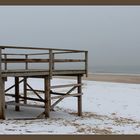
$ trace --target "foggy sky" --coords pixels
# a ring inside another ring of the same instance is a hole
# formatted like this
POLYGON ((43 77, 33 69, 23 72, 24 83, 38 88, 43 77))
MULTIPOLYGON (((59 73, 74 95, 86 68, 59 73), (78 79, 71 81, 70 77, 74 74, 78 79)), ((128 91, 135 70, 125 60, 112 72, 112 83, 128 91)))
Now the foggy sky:
POLYGON ((89 51, 89 60, 90 66, 129 66, 131 67, 136 66, 140 66, 140 6, 12 6, 0 6, 0 45, 8 45, 40 47, 45 47, 73 49, 80 49, 89 51))

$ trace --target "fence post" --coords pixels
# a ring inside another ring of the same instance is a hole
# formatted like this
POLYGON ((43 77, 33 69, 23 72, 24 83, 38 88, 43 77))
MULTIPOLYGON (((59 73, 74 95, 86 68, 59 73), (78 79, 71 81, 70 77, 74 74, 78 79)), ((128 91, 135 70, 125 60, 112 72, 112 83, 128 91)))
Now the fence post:
POLYGON ((26 53, 25 57, 26 61, 25 66, 26 71, 28 69, 28 65, 27 58, 28 60, 28 55, 26 53))
POLYGON ((52 72, 53 68, 53 56, 52 49, 50 49, 49 52, 49 74, 50 78, 52 78, 52 74, 53 70, 52 72))
POLYGON ((85 51, 85 67, 86 77, 88 77, 88 51, 85 51))

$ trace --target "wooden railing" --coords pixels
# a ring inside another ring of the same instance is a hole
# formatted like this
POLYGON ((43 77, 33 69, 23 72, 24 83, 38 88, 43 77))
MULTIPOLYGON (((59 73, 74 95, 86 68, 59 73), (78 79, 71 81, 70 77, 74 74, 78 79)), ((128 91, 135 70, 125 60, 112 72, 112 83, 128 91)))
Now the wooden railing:
POLYGON ((24 47, 7 46, 0 46, 0 75, 2 70, 8 70, 7 64, 8 65, 10 63, 24 63, 25 65, 24 71, 29 69, 28 64, 31 63, 48 63, 49 65, 49 73, 51 77, 53 75, 53 71, 56 70, 55 67, 55 63, 59 63, 78 62, 83 62, 84 64, 84 68, 86 76, 88 75, 88 51, 80 50, 61 49, 43 48, 24 47), (84 58, 82 59, 67 59, 65 58, 61 59, 57 59, 54 57, 58 54, 67 54, 65 53, 70 53, 75 54, 73 53, 83 54, 84 52, 84 58), (17 50, 21 50, 20 52, 23 50, 31 50, 42 51, 44 53, 12 53, 7 53, 6 50, 15 50, 14 52, 17 50), (48 59, 42 58, 29 58, 29 56, 37 56, 40 55, 38 56, 48 55, 48 59), (24 58, 19 58, 19 56, 24 56, 24 58), (9 56, 14 56, 14 58, 10 58, 9 56), (4 68, 2 68, 2 63, 4 64, 4 68), (47 51, 48 52, 44 52, 45 51, 47 51))

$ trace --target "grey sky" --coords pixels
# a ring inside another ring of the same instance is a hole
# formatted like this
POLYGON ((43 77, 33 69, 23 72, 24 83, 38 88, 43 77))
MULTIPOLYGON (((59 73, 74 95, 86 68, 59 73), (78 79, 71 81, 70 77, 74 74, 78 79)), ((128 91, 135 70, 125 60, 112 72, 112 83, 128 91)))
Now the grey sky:
POLYGON ((140 10, 140 6, 31 6, 12 6, 0 6, 0 45, 32 46, 41 47, 63 48, 76 49, 84 49, 89 51, 89 61, 91 67, 95 66, 140 66, 140 10))

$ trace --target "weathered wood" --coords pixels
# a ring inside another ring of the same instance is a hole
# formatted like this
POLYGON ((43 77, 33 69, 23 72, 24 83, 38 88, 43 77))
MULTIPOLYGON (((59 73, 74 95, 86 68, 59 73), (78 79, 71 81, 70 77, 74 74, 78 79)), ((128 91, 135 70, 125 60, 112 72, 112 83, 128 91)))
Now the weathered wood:
POLYGON ((51 97, 51 99, 56 99, 61 98, 59 99, 63 98, 61 99, 68 97, 76 97, 77 95, 77 97, 82 95, 82 93, 74 93, 76 94, 72 94, 60 96, 51 97))
POLYGON ((29 104, 17 103, 13 102, 9 102, 5 104, 8 105, 13 105, 20 106, 31 107, 40 108, 44 108, 44 106, 42 105, 29 104))
POLYGON ((4 86, 5 82, 4 79, 2 77, 2 48, 0 48, 0 119, 5 119, 5 103, 4 90, 5 84, 4 86))
MULTIPOLYGON (((58 103, 64 99, 65 98, 62 98, 58 99, 52 106, 51 104, 51 109, 53 109, 58 103)), ((76 86, 74 87, 73 87, 64 95, 69 95, 74 89, 75 91, 76 86)))
MULTIPOLYGON (((48 63, 48 61, 51 65, 53 65, 51 64, 55 62, 56 63, 62 63, 65 62, 63 63, 68 62, 85 62, 85 60, 79 59, 54 59, 53 62, 52 61, 51 59, 26 59, 22 58, 24 59, 19 58, 21 59, 17 58, 8 58, 6 59, 2 59, 2 62, 5 63, 27 63, 25 64, 30 63, 48 63)), ((51 57, 52 59, 52 56, 51 57)))
MULTIPOLYGON (((81 95, 77 97, 78 99, 78 116, 82 116, 82 95, 81 95)), ((77 83, 80 84, 82 83, 82 77, 83 76, 79 75, 77 77, 77 83)), ((82 86, 78 86, 77 90, 79 92, 77 93, 82 93, 82 86)))
POLYGON ((55 55, 56 54, 52 53, 52 70, 56 69, 55 68, 55 55))
POLYGON ((43 102, 45 104, 44 106, 45 110, 44 115, 45 113, 45 117, 49 117, 50 113, 50 109, 51 109, 66 97, 77 97, 78 99, 78 115, 81 116, 82 114, 82 81, 81 79, 84 74, 88 75, 88 53, 87 51, 79 50, 59 49, 45 48, 22 47, 8 46, 0 46, 0 50, 2 49, 5 48, 6 50, 15 49, 23 50, 28 49, 36 51, 41 49, 43 53, 32 53, 20 54, 8 53, 2 54, 1 51, 0 52, 0 97, 3 99, 0 99, 0 117, 5 115, 2 110, 1 108, 4 108, 3 104, 5 103, 4 101, 4 81, 3 79, 12 76, 10 77, 15 77, 15 85, 13 85, 7 89, 5 90, 6 92, 15 87, 15 95, 11 94, 5 94, 5 96, 10 96, 15 98, 15 103, 8 103, 15 105, 15 110, 19 110, 20 105, 21 106, 30 106, 32 107, 36 105, 27 105, 27 100, 43 102), (53 76, 76 76, 77 78, 77 84, 60 85, 52 86, 51 85, 50 81, 52 77, 53 76), (43 78, 44 80, 44 91, 42 90, 36 90, 31 87, 27 82, 27 77, 43 78), (56 71, 55 64, 58 63, 68 63, 66 62, 71 62, 79 64, 78 62, 84 62, 84 68, 82 69, 78 68, 73 70, 69 67, 71 69, 57 69, 56 71), (53 56, 55 55, 64 54, 67 53, 78 53, 80 54, 85 53, 85 58, 83 59, 57 59, 53 56), (50 68, 44 69, 28 69, 28 63, 48 63, 49 67, 50 68), (8 63, 24 63, 25 65, 24 69, 16 69, 10 70, 6 67, 8 63), (71 87, 72 85, 72 88, 66 93, 53 92, 51 89, 60 88, 71 87), (19 81, 19 77, 23 77, 24 79, 23 90, 24 88, 24 94, 23 96, 19 95, 19 85, 22 81, 23 80, 19 81), (36 94, 39 99, 28 97, 27 96, 27 91, 30 91, 29 90, 36 94), (29 58, 30 55, 40 55, 40 58, 29 58), (38 93, 39 92, 43 92, 45 97, 44 96, 44 100, 38 93), (52 106, 50 101, 54 99, 58 99, 52 106), (79 92, 70 94, 76 87, 78 91, 79 92), (19 103, 20 99, 24 99, 24 104, 19 103), (17 56, 17 57, 13 58, 7 57, 11 55, 16 56, 17 56), (18 57, 18 55, 25 56, 25 58, 18 58, 18 57), (41 55, 46 55, 47 60, 43 57, 41 57, 41 55), (2 69, 2 63, 5 63, 3 71, 2 69), (51 94, 58 95, 56 96, 51 97, 51 94), (1 58, 3 54, 4 58, 1 58), (27 85, 29 88, 31 89, 27 89, 27 85))
MULTIPOLYGON (((4 91, 6 92, 13 88, 14 86, 15 88, 15 84, 13 85, 4 91)), ((19 81, 19 84, 25 80, 23 79, 19 81)))
MULTIPOLYGON (((7 62, 5 61, 5 68, 3 69, 7 70, 7 62)), ((6 60, 7 59, 7 55, 5 53, 4 58, 6 60)))
POLYGON ((26 59, 25 66, 26 71, 28 68, 28 64, 27 59, 28 61, 28 55, 25 55, 25 61, 26 59))
MULTIPOLYGON (((59 85, 51 86, 50 88, 52 89, 59 88, 72 87, 72 86, 77 87, 82 85, 84 84, 68 84, 66 85, 59 85)), ((34 91, 39 92, 44 92, 42 93, 46 92, 44 90, 40 90, 34 89, 34 91)), ((32 91, 33 90, 27 89, 28 91, 32 91)))
POLYGON ((53 67, 53 63, 54 63, 52 50, 49 50, 49 75, 51 79, 52 77, 53 67))
POLYGON ((0 119, 5 119, 5 103, 4 90, 4 81, 2 77, 0 75, 0 119))
MULTIPOLYGON (((6 70, 8 71, 3 71, 2 74, 3 77, 18 76, 22 77, 23 75, 23 77, 26 76, 38 76, 49 75, 49 71, 47 70, 26 70, 28 71, 24 70, 6 70)), ((78 74, 84 74, 85 72, 85 70, 54 70, 53 73, 54 76, 76 76, 78 74)))
POLYGON ((45 90, 44 88, 45 92, 45 116, 46 118, 50 116, 50 77, 49 76, 45 76, 44 81, 44 86, 45 90))
MULTIPOLYGON (((36 98, 26 97, 26 98, 20 95, 19 98, 29 100, 34 101, 45 102, 45 100, 38 99, 36 98)), ((13 94, 6 93, 5 96, 15 97, 15 95, 13 94)))
POLYGON ((35 95, 37 96, 42 100, 44 99, 31 87, 27 82, 26 84, 33 92, 33 93, 37 94, 35 95))
MULTIPOLYGON (((19 77, 15 77, 15 102, 18 103, 19 103, 19 77)), ((19 106, 15 106, 15 111, 19 111, 20 110, 19 106)))
POLYGON ((23 83, 24 89, 23 87, 24 91, 24 95, 25 99, 24 100, 24 104, 27 104, 27 98, 26 100, 27 94, 27 77, 24 77, 24 85, 23 83))
POLYGON ((85 54, 85 67, 86 77, 88 77, 88 51, 86 51, 85 54))
POLYGON ((49 49, 56 51, 71 51, 76 52, 83 51, 84 53, 84 50, 76 50, 68 49, 64 49, 52 48, 54 49, 50 48, 43 48, 39 47, 41 48, 35 47, 28 47, 14 46, 0 46, 0 48, 1 48, 5 49, 3 48, 8 49, 23 49, 28 50, 26 49, 37 50, 51 50, 49 49))

